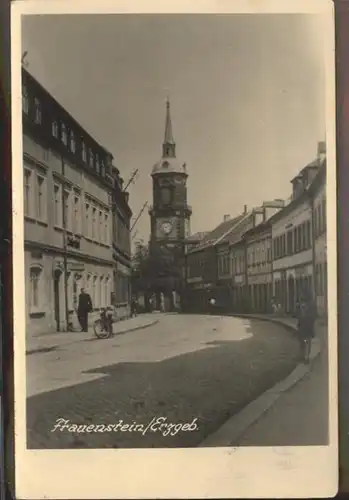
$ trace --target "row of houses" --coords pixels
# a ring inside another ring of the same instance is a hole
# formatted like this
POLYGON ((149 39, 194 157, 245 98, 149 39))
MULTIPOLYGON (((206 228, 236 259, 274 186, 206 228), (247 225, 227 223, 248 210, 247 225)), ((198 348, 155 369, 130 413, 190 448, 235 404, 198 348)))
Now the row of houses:
POLYGON ((272 298, 276 298, 285 313, 292 314, 301 295, 307 294, 314 298, 319 315, 327 315, 327 258, 326 235, 326 156, 325 143, 320 141, 316 159, 304 167, 292 181, 292 194, 287 201, 276 199, 249 210, 245 206, 243 212, 234 218, 225 215, 223 222, 210 232, 202 233, 196 244, 188 246, 184 267, 185 293, 183 304, 185 310, 193 312, 206 312, 211 297, 215 298, 217 307, 224 312, 266 313, 270 311, 272 298))
POLYGON ((83 287, 91 295, 95 314, 90 315, 93 322, 100 307, 114 305, 120 317, 129 315, 131 261, 130 254, 130 222, 132 214, 119 170, 113 164, 113 156, 92 137, 26 69, 22 68, 23 179, 24 243, 27 335, 66 330, 69 323, 78 321, 75 313, 79 292, 83 287))

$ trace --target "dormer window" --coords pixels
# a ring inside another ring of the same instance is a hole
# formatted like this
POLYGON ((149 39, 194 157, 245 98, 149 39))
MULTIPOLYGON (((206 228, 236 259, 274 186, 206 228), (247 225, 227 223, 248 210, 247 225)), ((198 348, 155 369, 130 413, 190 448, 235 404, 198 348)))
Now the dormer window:
POLYGON ((92 169, 94 165, 94 156, 92 151, 90 148, 89 155, 89 164, 92 169))
POLYGON ((40 101, 36 98, 34 99, 35 115, 35 123, 37 124, 41 124, 42 120, 42 116, 41 105, 40 101))
POLYGON ((87 159, 87 155, 86 146, 83 140, 82 141, 81 145, 82 149, 82 159, 85 163, 87 159))
POLYGON ((73 153, 75 153, 76 149, 76 145, 74 133, 73 131, 70 131, 70 148, 73 153))
POLYGON ((67 145, 67 132, 66 125, 63 123, 62 122, 61 129, 61 138, 62 142, 66 147, 67 145))
POLYGON ((97 154, 95 160, 96 170, 99 175, 100 171, 100 165, 98 156, 97 154))
POLYGON ((52 124, 52 132, 53 138, 54 136, 57 140, 58 139, 59 131, 58 124, 55 120, 52 124))
POLYGON ((27 89, 25 85, 23 85, 22 88, 22 108, 24 113, 27 114, 28 114, 29 110, 29 98, 27 89))

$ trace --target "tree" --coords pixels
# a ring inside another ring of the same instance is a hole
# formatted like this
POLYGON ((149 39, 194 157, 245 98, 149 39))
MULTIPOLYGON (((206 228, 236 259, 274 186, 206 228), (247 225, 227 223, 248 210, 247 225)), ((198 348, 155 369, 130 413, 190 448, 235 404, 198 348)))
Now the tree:
POLYGON ((136 249, 132 261, 132 273, 133 289, 139 291, 145 291, 149 290, 156 291, 166 291, 179 290, 181 285, 182 271, 182 265, 178 248, 171 249, 165 246, 157 245, 147 246, 142 242, 137 242, 136 249))

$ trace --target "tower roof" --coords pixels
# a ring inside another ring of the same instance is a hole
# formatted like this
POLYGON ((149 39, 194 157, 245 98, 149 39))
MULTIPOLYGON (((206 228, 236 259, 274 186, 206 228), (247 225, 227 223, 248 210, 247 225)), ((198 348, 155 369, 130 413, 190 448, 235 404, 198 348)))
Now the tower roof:
POLYGON ((165 127, 164 144, 175 144, 174 137, 173 139, 173 134, 171 118, 170 107, 170 103, 169 98, 167 98, 166 105, 166 116, 165 127))
POLYGON ((179 173, 187 175, 186 164, 182 164, 176 157, 176 146, 173 135, 171 116, 170 109, 170 102, 167 97, 166 106, 166 111, 165 128, 164 141, 162 147, 162 156, 160 160, 154 166, 152 171, 152 175, 157 174, 179 173))

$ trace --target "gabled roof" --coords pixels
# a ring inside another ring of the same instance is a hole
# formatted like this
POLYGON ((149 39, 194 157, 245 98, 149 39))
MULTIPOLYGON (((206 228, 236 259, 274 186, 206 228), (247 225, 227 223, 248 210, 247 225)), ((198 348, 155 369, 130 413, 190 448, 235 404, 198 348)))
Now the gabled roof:
POLYGON ((226 234, 224 238, 219 242, 222 243, 227 243, 230 245, 236 243, 242 239, 243 235, 246 231, 246 226, 253 216, 253 211, 250 211, 241 218, 228 234, 226 234))
POLYGON ((247 214, 241 214, 234 218, 224 221, 211 231, 207 233, 197 246, 196 246, 190 251, 194 252, 212 246, 214 246, 220 242, 229 232, 233 230, 233 229, 247 214))

